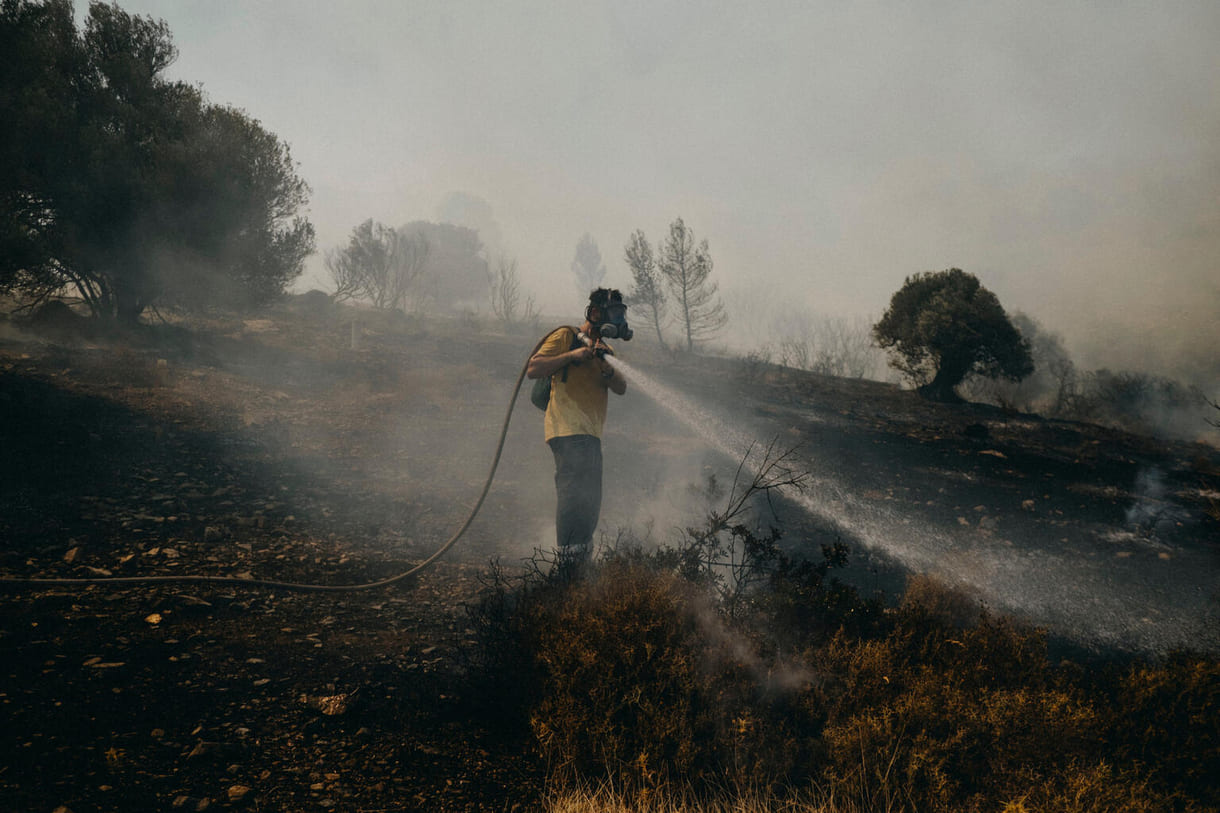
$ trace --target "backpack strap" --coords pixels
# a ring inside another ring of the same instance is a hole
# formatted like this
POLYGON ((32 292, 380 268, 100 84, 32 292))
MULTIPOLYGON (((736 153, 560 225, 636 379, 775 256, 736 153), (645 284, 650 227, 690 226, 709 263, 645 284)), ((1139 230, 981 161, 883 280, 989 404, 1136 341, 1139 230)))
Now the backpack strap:
MULTIPOLYGON (((583 343, 579 337, 579 329, 575 327, 565 326, 572 331, 573 336, 569 351, 576 349, 583 346, 583 343)), ((566 365, 563 369, 561 381, 566 384, 568 371, 570 365, 566 365)))

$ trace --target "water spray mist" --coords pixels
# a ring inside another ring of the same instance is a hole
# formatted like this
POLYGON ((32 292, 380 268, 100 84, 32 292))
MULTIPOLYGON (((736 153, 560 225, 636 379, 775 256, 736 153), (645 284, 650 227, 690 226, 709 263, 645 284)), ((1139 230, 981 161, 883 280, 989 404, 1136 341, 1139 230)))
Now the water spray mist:
MULTIPOLYGON (((1023 550, 971 528, 938 526, 857 496, 837 479, 827 474, 835 468, 832 461, 819 459, 816 450, 801 449, 810 471, 801 491, 788 489, 784 496, 811 515, 826 521, 848 538, 893 561, 909 572, 929 575, 948 585, 962 587, 981 596, 988 605, 1082 641, 1104 646, 1161 652, 1190 640, 1195 646, 1217 647, 1214 608, 1203 595, 1188 614, 1161 610, 1184 600, 1185 591, 1162 585, 1148 585, 1154 591, 1138 597, 1116 585, 1106 560, 1078 556, 1072 551, 1023 550)), ((636 388, 675 416, 709 446, 754 474, 759 464, 757 437, 740 430, 617 356, 613 362, 636 388)))

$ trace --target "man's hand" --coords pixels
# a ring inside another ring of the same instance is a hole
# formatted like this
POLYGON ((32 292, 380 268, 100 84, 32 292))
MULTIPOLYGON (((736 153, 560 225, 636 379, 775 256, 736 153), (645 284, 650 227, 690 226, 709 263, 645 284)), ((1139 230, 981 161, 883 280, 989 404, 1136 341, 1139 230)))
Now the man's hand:
POLYGON ((618 395, 624 394, 626 389, 626 381, 613 366, 608 363, 603 359, 598 359, 598 366, 603 385, 618 395))

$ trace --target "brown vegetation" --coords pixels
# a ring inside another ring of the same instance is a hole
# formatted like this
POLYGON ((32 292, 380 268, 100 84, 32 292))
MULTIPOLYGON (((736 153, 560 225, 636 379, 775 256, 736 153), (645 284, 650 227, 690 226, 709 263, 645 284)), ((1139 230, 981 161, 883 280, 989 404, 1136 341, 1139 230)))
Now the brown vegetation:
MULTIPOLYGON (((913 587, 902 607, 883 611, 859 602, 844 615, 842 601, 822 604, 822 627, 837 627, 838 633, 795 640, 801 631, 774 625, 774 602, 749 617, 732 620, 712 606, 707 592, 673 572, 671 556, 612 552, 589 581, 567 586, 526 579, 513 602, 504 602, 503 582, 492 593, 498 613, 482 614, 483 630, 503 633, 508 624, 518 633, 520 668, 500 673, 513 683, 526 674, 537 686, 521 700, 556 787, 580 790, 600 783, 645 809, 647 799, 716 799, 742 792, 778 805, 797 788, 814 787, 822 799, 843 799, 828 809, 937 810, 1203 810, 1220 804, 1220 736, 1214 723, 1220 702, 1220 662, 1200 655, 1178 654, 1157 663, 1107 664, 1049 663, 1044 633, 995 616, 976 605, 973 619, 962 615, 970 600, 924 581, 913 587)), ((766 563, 775 579, 785 578, 783 562, 766 563)), ((824 590, 804 597, 826 599, 824 590)))

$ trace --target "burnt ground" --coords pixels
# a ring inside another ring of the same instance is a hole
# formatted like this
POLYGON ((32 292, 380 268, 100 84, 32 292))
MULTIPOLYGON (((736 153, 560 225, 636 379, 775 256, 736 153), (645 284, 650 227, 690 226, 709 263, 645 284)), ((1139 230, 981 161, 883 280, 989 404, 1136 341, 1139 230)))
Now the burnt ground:
MULTIPOLYGON (((423 559, 461 523, 482 486, 513 381, 535 336, 498 334, 463 322, 361 319, 355 348, 350 318, 282 312, 261 318, 154 327, 120 335, 0 333, 0 573, 12 576, 224 575, 341 584, 381 579, 423 559)), ((467 678, 473 631, 464 608, 477 599, 492 558, 519 563, 552 534, 550 462, 535 411, 521 397, 494 489, 467 535, 440 563, 411 582, 376 591, 319 595, 215 585, 0 588, 0 808, 16 810, 476 810, 530 809, 538 805, 545 772, 522 733, 502 727, 467 678)), ((1214 588, 1220 565, 1220 462, 1215 449, 971 406, 931 406, 892 386, 754 369, 721 360, 667 360, 640 347, 633 362, 686 395, 677 411, 712 413, 699 431, 643 397, 616 400, 606 441, 605 531, 663 538, 698 519, 697 488, 707 476, 732 481, 734 442, 706 436, 718 417, 750 439, 794 446, 812 475, 808 493, 774 506, 793 548, 844 540, 854 549, 852 577, 862 589, 895 589, 906 570, 930 571, 1086 647, 1156 652, 1186 642, 1214 648, 1214 588)))

